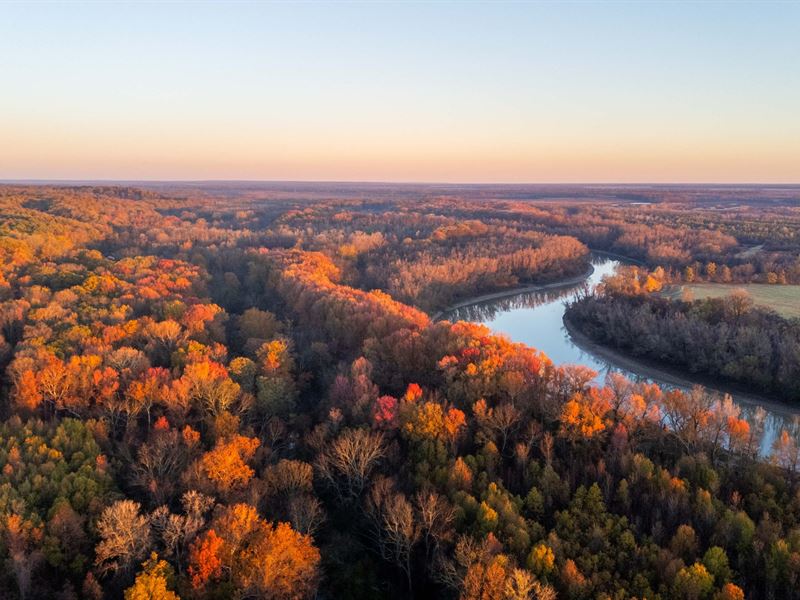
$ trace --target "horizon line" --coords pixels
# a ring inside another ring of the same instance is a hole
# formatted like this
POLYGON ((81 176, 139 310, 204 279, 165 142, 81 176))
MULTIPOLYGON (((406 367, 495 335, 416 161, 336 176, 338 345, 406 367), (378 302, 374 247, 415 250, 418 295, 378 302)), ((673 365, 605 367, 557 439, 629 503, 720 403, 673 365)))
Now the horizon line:
POLYGON ((600 182, 582 181, 516 182, 499 181, 494 182, 444 181, 418 181, 309 179, 305 180, 283 179, 150 179, 102 178, 92 179, 30 178, 0 178, 0 185, 43 185, 134 184, 138 185, 173 184, 191 184, 198 185, 221 184, 302 184, 323 185, 328 184, 418 186, 422 185, 441 186, 472 186, 477 187, 500 186, 576 186, 599 187, 675 186, 680 187, 702 186, 747 187, 800 187, 800 181, 792 182, 730 182, 712 181, 696 182, 674 181, 600 182))

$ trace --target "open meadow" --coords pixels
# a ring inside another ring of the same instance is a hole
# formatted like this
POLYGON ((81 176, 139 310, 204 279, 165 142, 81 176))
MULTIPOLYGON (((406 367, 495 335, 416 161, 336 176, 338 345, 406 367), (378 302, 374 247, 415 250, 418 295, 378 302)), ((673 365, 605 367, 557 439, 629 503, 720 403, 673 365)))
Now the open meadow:
POLYGON ((770 308, 786 318, 800 318, 800 285, 739 284, 696 283, 670 286, 664 290, 663 295, 672 299, 679 299, 684 297, 685 291, 690 291, 692 299, 715 298, 723 297, 731 294, 734 290, 743 289, 747 291, 756 305, 770 308))

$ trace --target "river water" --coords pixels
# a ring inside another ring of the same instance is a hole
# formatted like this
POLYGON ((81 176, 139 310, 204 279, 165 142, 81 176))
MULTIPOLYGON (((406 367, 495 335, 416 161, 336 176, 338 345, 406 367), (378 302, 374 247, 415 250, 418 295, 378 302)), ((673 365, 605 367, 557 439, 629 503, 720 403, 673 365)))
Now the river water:
MULTIPOLYGON (((583 349, 575 343, 563 324, 563 317, 567 301, 580 291, 595 286, 604 276, 614 272, 621 262, 594 254, 592 261, 594 270, 584 283, 534 292, 525 292, 466 305, 444 313, 443 318, 453 321, 464 320, 485 324, 496 333, 504 334, 515 342, 522 342, 544 352, 556 364, 577 364, 586 366, 598 372, 597 383, 602 384, 607 374, 613 371, 620 372, 631 380, 654 382, 665 388, 675 388, 675 384, 624 368, 610 360, 583 349)), ((761 455, 769 455, 773 442, 783 427, 792 431, 800 426, 799 414, 787 406, 734 393, 732 398, 741 408, 743 417, 755 426, 759 407, 765 411, 763 424, 764 432, 761 442, 761 455)))

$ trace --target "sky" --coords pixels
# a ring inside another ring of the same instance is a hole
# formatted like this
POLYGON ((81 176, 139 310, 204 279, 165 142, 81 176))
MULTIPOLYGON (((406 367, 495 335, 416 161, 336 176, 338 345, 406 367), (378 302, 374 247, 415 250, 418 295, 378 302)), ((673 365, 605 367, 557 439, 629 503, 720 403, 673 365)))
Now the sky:
POLYGON ((0 2, 0 179, 413 181, 417 182, 612 183, 643 182, 800 183, 800 2, 438 2, 134 3, 0 2))

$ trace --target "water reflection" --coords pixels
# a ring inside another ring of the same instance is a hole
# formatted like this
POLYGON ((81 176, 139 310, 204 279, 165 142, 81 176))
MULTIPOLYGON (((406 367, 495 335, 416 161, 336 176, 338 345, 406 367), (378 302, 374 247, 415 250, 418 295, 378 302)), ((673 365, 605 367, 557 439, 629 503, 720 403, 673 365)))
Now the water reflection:
MULTIPOLYGON (((575 344, 563 324, 565 302, 582 290, 593 287, 607 274, 612 273, 620 265, 619 261, 600 256, 593 256, 594 271, 584 283, 534 292, 525 292, 495 299, 482 301, 447 312, 442 317, 452 321, 464 320, 486 324, 494 331, 506 335, 514 341, 524 343, 543 351, 557 364, 579 364, 589 367, 598 372, 597 383, 603 383, 608 373, 619 372, 634 381, 654 382, 667 389, 677 387, 670 383, 623 368, 604 358, 582 349, 575 344)), ((800 417, 787 406, 755 401, 734 393, 733 398, 741 408, 742 414, 756 431, 763 429, 761 444, 762 455, 769 454, 774 441, 782 429, 800 432, 800 417)))
MULTIPOLYGON (((444 318, 453 321, 461 320, 482 323, 490 323, 503 313, 521 309, 530 309, 562 299, 570 299, 575 293, 579 286, 566 286, 540 291, 521 292, 515 295, 484 301, 454 309, 445 314, 444 318)), ((582 286, 588 289, 588 285, 582 286)))

